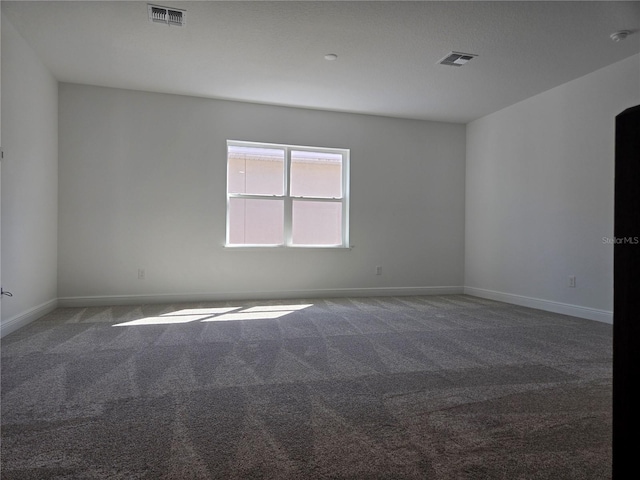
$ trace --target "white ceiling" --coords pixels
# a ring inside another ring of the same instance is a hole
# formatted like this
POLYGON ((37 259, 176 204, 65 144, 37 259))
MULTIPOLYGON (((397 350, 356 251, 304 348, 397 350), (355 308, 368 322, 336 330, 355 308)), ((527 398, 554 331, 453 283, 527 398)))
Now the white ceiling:
POLYGON ((153 0, 149 3, 187 9, 187 27, 159 26, 148 21, 147 2, 45 1, 2 1, 2 11, 60 81, 262 103, 442 121, 467 122, 640 52, 640 2, 636 1, 539 1, 355 2, 336 1, 270 2, 266 1, 196 2, 153 0), (443 66, 436 63, 452 50, 479 55, 464 67, 443 66), (636 31, 624 41, 615 44, 608 36, 621 28, 636 31), (323 59, 328 52, 339 55, 333 63, 323 59))

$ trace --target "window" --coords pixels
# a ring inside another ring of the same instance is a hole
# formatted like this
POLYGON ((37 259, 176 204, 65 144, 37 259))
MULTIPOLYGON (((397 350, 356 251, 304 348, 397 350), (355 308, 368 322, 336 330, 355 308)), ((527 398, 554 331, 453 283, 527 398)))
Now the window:
POLYGON ((348 247, 348 186, 349 150, 231 141, 227 141, 227 246, 343 247, 348 247))

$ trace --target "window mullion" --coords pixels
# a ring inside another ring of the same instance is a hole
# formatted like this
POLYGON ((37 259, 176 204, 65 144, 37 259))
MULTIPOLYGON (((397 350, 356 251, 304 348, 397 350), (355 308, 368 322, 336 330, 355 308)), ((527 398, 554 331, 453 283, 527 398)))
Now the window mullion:
POLYGON ((319 202, 334 203, 342 203, 344 199, 337 197, 323 197, 301 196, 291 196, 292 200, 305 201, 319 202))
POLYGON ((284 184, 285 189, 284 196, 284 237, 285 245, 288 246, 292 245, 292 204, 290 178, 291 180, 291 148, 285 146, 285 153, 284 184))
POLYGON ((227 193, 228 198, 253 199, 270 200, 276 200, 284 198, 282 195, 268 195, 254 194, 232 193, 227 193))

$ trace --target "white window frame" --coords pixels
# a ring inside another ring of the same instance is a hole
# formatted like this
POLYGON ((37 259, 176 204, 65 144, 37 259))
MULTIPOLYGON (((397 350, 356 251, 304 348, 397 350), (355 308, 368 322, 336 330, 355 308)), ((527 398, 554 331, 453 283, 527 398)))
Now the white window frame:
POLYGON ((350 194, 349 190, 350 180, 349 174, 350 170, 350 149, 318 147, 232 140, 227 140, 227 146, 225 158, 227 165, 227 179, 226 193, 227 197, 226 220, 226 234, 225 247, 236 248, 271 248, 275 247, 298 248, 318 248, 341 249, 349 248, 349 204, 350 194), (285 154, 284 169, 284 193, 280 195, 269 195, 229 193, 229 169, 228 150, 230 146, 284 149, 285 154), (230 202, 231 198, 249 199, 284 200, 284 244, 233 244, 229 243, 230 231, 230 202), (290 188, 291 151, 301 151, 340 154, 342 158, 342 198, 337 198, 302 196, 291 196, 290 188), (342 243, 335 245, 301 245, 292 243, 292 230, 293 202, 294 198, 297 201, 310 201, 342 204, 342 243))

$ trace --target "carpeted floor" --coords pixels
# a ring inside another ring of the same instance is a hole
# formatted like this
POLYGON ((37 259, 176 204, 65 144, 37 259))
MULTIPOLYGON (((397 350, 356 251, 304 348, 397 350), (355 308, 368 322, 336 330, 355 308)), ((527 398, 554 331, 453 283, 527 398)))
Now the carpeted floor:
POLYGON ((611 477, 611 426, 612 326, 461 295, 438 296, 209 303, 58 310, 1 340, 1 478, 6 479, 481 479, 606 479, 611 477))

